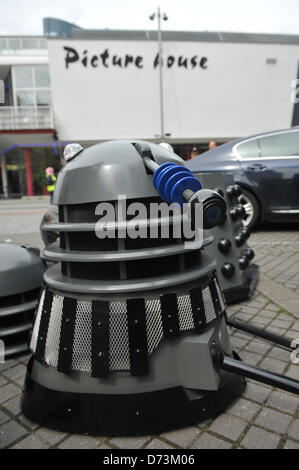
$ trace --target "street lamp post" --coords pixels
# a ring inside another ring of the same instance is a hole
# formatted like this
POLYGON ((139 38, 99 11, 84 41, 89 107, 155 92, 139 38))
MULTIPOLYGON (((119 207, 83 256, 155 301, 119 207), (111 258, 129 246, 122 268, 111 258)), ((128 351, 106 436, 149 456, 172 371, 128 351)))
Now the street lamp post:
POLYGON ((162 54, 163 56, 162 42, 161 19, 165 21, 169 19, 166 14, 161 12, 160 7, 158 7, 157 12, 152 14, 149 18, 153 21, 157 15, 158 25, 158 53, 159 75, 159 80, 160 102, 160 122, 161 136, 161 140, 163 140, 165 136, 164 127, 164 108, 163 85, 163 69, 162 71, 163 63, 163 59, 162 54))

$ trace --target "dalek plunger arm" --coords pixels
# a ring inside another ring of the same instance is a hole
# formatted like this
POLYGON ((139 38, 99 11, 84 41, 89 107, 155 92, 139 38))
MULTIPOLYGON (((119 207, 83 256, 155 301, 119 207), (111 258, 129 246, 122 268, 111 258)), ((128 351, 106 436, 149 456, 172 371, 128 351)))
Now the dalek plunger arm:
POLYGON ((194 224, 195 218, 195 211, 199 208, 198 205, 202 203, 203 217, 203 229, 209 229, 221 224, 225 220, 226 212, 226 203, 223 197, 215 191, 207 189, 203 189, 199 181, 187 167, 171 162, 164 163, 161 165, 157 164, 151 157, 151 153, 149 147, 142 148, 136 145, 143 158, 144 164, 149 171, 153 174, 153 183, 161 199, 169 203, 178 203, 182 207, 185 202, 190 206, 191 219, 194 224))

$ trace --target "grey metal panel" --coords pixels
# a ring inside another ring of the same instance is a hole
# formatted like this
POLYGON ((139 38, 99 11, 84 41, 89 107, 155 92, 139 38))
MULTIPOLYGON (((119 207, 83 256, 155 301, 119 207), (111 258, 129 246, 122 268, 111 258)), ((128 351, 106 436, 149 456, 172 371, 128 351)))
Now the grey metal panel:
MULTIPOLYGON (((53 231, 62 232, 87 232, 91 231, 95 232, 97 227, 97 223, 84 223, 78 222, 74 223, 65 223, 49 222, 51 223, 46 223, 41 226, 41 230, 53 232, 53 231)), ((154 218, 148 219, 142 219, 138 220, 138 226, 141 228, 152 226, 168 226, 170 222, 169 221, 169 217, 163 217, 165 218, 155 219, 154 218)), ((105 233, 114 232, 118 229, 126 229, 131 226, 132 222, 123 220, 125 221, 116 222, 110 221, 105 227, 105 233)), ((172 225, 180 224, 184 221, 187 221, 187 216, 186 214, 182 216, 178 215, 171 218, 172 225)))
POLYGON ((3 338, 8 336, 13 335, 31 330, 32 326, 32 322, 28 322, 20 325, 4 328, 0 328, 0 338, 3 338))
POLYGON ((176 355, 178 362, 178 373, 181 383, 183 383, 185 388, 208 390, 217 390, 220 381, 220 377, 215 371, 210 351, 210 347, 213 340, 215 338, 214 333, 215 333, 214 329, 210 329, 199 335, 189 336, 179 343, 176 355))
MULTIPOLYGON (((89 202, 116 201, 119 195, 125 195, 127 199, 141 198, 148 197, 158 197, 157 193, 152 182, 152 175, 147 174, 142 158, 132 142, 142 143, 142 141, 119 140, 97 144, 82 151, 59 172, 54 194, 54 204, 60 205, 75 204, 81 204, 89 202)), ((184 160, 160 146, 152 143, 145 142, 143 143, 149 145, 156 162, 160 164, 171 161, 181 165, 185 165, 184 160)))
MULTIPOLYGON (((48 246, 44 249, 43 254, 46 259, 54 261, 83 262, 100 262, 121 261, 153 258, 174 255, 193 251, 193 248, 185 248, 184 244, 171 245, 158 248, 151 248, 136 250, 127 250, 122 252, 118 251, 104 251, 100 252, 90 251, 70 251, 60 248, 58 244, 53 244, 48 246)), ((213 242, 213 237, 212 235, 203 241, 202 248, 213 242)), ((1 314, 1 308, 0 310, 0 316, 1 314)))
POLYGON ((215 260, 204 253, 203 252, 200 266, 172 275, 139 279, 133 280, 111 281, 97 281, 73 278, 62 275, 60 264, 58 263, 48 269, 44 275, 44 280, 50 287, 69 292, 86 293, 90 294, 121 293, 166 288, 170 286, 177 285, 192 281, 204 276, 216 267, 215 260))
POLYGON ((23 247, 12 243, 0 243, 0 297, 4 297, 32 290, 36 288, 40 287, 43 273, 44 271, 44 265, 39 257, 35 254, 23 247))
POLYGON ((13 345, 8 346, 5 348, 5 352, 6 358, 10 358, 9 357, 21 354, 28 352, 28 341, 26 342, 24 342, 13 345))
POLYGON ((97 223, 46 223, 41 226, 42 230, 51 232, 55 231, 60 232, 95 232, 96 224, 97 223))
POLYGON ((8 307, 2 308, 0 308, 0 318, 6 316, 4 317, 15 314, 20 313, 34 309, 37 304, 37 299, 30 302, 20 304, 8 307))

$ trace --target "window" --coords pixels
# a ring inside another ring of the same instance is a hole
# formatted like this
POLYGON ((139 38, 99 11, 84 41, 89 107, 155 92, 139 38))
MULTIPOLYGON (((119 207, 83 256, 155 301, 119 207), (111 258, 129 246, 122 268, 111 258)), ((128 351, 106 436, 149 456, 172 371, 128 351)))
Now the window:
POLYGON ((48 90, 39 90, 37 91, 36 92, 36 104, 39 106, 45 105, 49 105, 50 103, 50 91, 48 90))
POLYGON ((261 157, 288 156, 299 156, 299 132, 294 131, 292 132, 282 133, 269 136, 261 138, 260 141, 261 157))
POLYGON ((13 51, 21 49, 20 48, 20 40, 18 39, 8 39, 8 49, 13 51))
POLYGON ((40 38, 39 43, 40 50, 41 49, 47 49, 47 40, 44 38, 40 38))
POLYGON ((17 99, 17 105, 20 106, 34 106, 34 93, 31 91, 17 91, 17 95, 16 93, 17 99))
POLYGON ((18 88, 33 88, 33 84, 32 67, 30 66, 16 66, 15 69, 15 87, 18 88))
POLYGON ((23 49, 38 49, 39 45, 39 42, 37 38, 23 38, 22 43, 23 49))
POLYGON ((48 87, 50 86, 49 71, 48 66, 44 65, 46 66, 39 66, 34 67, 35 75, 35 84, 36 88, 43 87, 48 87))
POLYGON ((4 51, 8 49, 7 48, 6 39, 0 39, 0 51, 4 51))
POLYGON ((50 103, 50 85, 49 70, 47 65, 37 65, 33 66, 14 66, 13 77, 14 94, 15 98, 15 104, 19 106, 48 106, 50 103))
POLYGON ((242 159, 252 159, 259 158, 258 142, 257 139, 254 139, 238 145, 237 150, 242 159))

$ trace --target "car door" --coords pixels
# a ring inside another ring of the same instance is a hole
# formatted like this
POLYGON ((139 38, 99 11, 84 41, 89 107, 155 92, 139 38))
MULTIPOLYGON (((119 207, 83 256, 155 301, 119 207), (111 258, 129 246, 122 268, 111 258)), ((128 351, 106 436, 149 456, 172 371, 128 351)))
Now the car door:
POLYGON ((238 150, 241 157, 241 163, 246 176, 266 203, 267 208, 270 212, 285 213, 292 211, 299 211, 299 130, 290 130, 257 137, 251 141, 251 148, 257 148, 257 154, 253 155, 253 152, 245 158, 242 157, 246 148, 242 149, 242 144, 240 144, 238 150))

